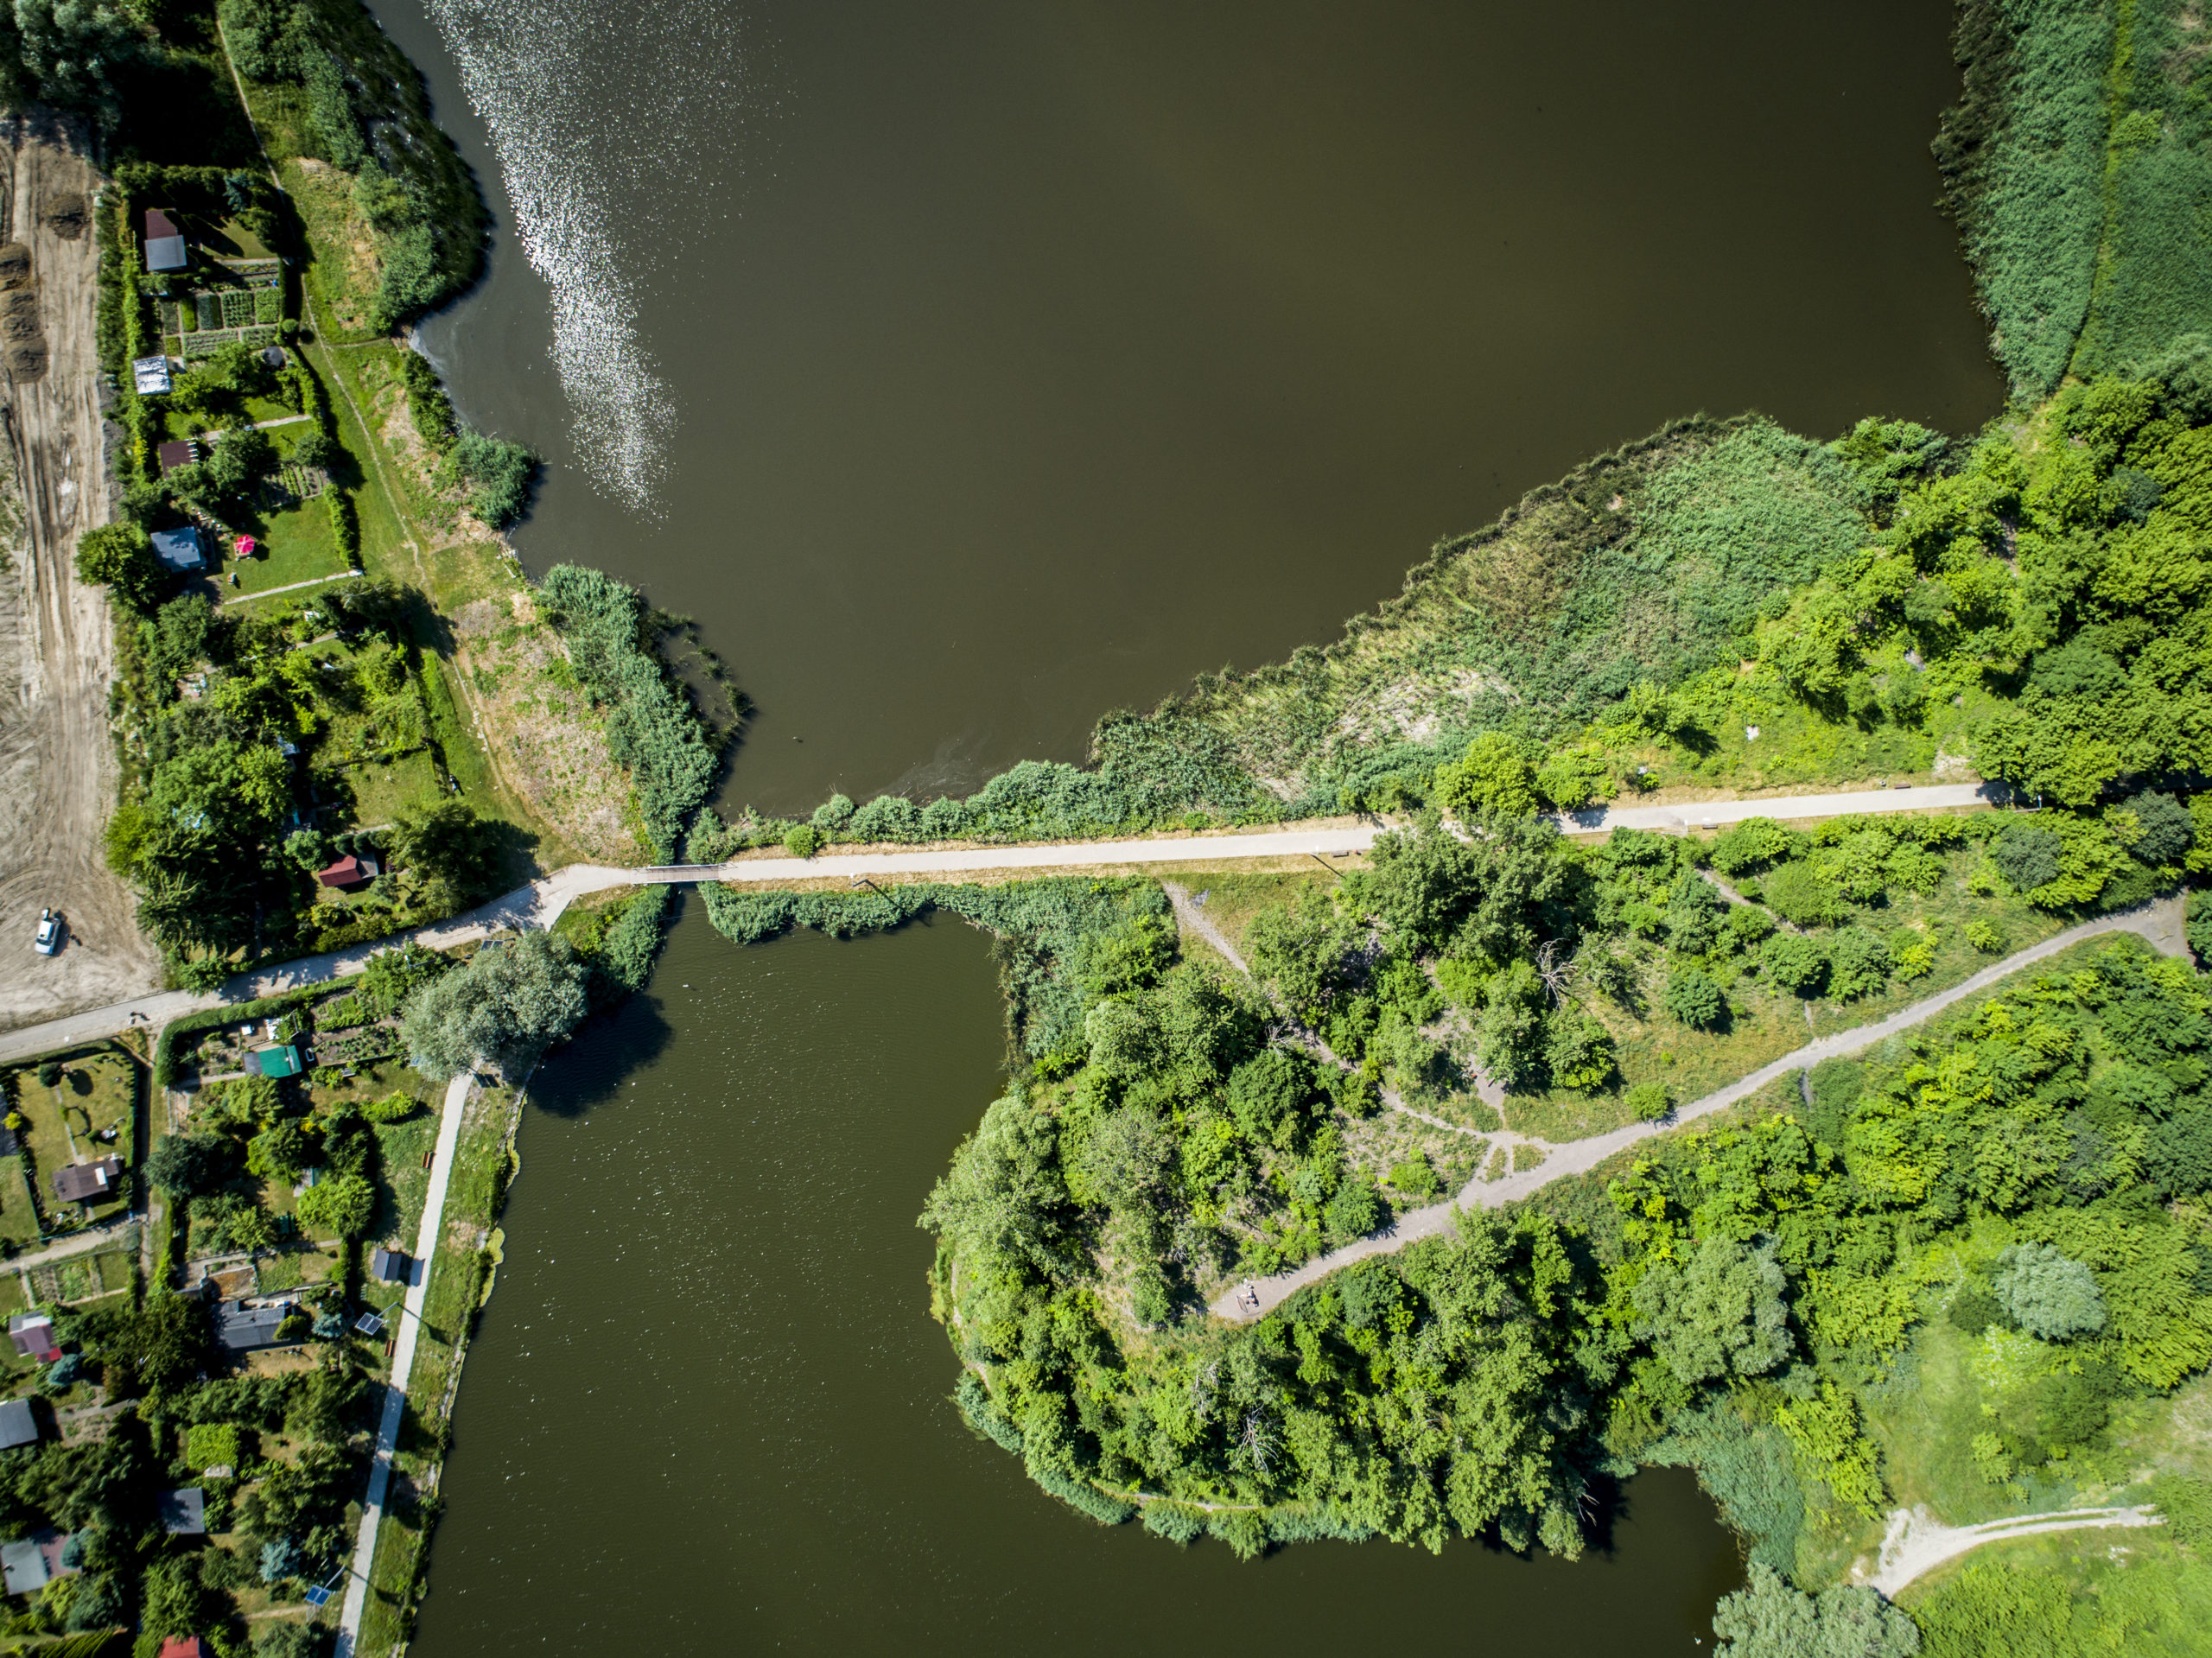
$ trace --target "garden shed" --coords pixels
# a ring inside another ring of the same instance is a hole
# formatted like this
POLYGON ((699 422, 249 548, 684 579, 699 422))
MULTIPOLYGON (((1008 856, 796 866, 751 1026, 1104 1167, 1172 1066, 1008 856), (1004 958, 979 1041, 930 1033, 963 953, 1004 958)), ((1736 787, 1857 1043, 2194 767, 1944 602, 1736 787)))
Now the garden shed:
POLYGON ((323 886, 343 890, 364 884, 380 874, 380 867, 374 859, 348 854, 317 872, 316 879, 323 886))
POLYGON ((176 529, 153 532, 149 539, 156 559, 168 569, 183 573, 204 569, 206 559, 199 530, 191 525, 176 529))
POLYGON ((5 1589, 10 1594, 33 1594, 56 1578, 74 1575, 79 1568, 66 1562, 66 1553, 72 1535, 48 1528, 42 1529, 28 1539, 0 1546, 0 1572, 4 1572, 5 1589))
POLYGON ((60 1356, 60 1350, 54 1339, 53 1321, 48 1314, 35 1311, 11 1315, 9 1323, 9 1333, 17 1354, 31 1357, 41 1363, 48 1363, 60 1356))
POLYGON ((411 1281, 412 1259, 404 1252, 379 1247, 372 1252, 370 1265, 371 1274, 376 1280, 385 1283, 408 1283, 411 1281))
POLYGON ((247 1067, 264 1077, 277 1079, 300 1075, 303 1066, 296 1046, 287 1045, 258 1048, 247 1056, 247 1067))
POLYGON ((136 391, 143 395, 165 394, 172 390, 171 369, 168 359, 163 354, 133 359, 131 365, 136 391))
POLYGON ((95 1204, 111 1199, 120 1191, 124 1165, 120 1158, 113 1155, 96 1161, 67 1166, 54 1172, 51 1180, 55 1194, 65 1201, 95 1204))
POLYGON ((164 209, 148 208, 144 216, 146 262, 149 271, 160 272, 183 270, 189 264, 187 244, 179 226, 164 209))
POLYGON ((237 1353, 278 1344, 277 1331, 289 1309, 287 1305, 248 1306, 239 1302, 225 1302, 216 1308, 215 1337, 218 1345, 237 1353))
POLYGON ((204 1491, 201 1487, 164 1491, 157 1499, 157 1513, 165 1532, 177 1535, 201 1535, 207 1533, 204 1491))
POLYGON ((0 1449, 7 1449, 35 1443, 41 1437, 30 1402, 25 1399, 14 1399, 0 1404, 0 1449))

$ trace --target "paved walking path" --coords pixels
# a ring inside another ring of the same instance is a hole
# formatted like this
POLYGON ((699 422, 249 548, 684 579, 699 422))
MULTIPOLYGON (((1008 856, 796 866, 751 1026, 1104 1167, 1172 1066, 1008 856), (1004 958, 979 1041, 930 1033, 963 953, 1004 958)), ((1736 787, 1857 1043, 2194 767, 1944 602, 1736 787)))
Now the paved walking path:
POLYGON ((1879 1553, 1878 1570, 1867 1581, 1891 1600, 1910 1583, 1942 1563, 1992 1541, 2069 1529, 2148 1527, 2164 1523, 2154 1511, 2139 1506, 2055 1511, 2018 1516, 1955 1528, 1931 1520, 1923 1507, 1892 1511, 1879 1553))
POLYGON ((1396 1251, 1413 1241, 1449 1232, 1458 1210, 1500 1207, 1570 1175, 1583 1173, 1641 1140, 1724 1109, 1753 1095, 1774 1080, 1830 1058, 1853 1054, 1920 1024, 2015 973, 2091 937, 2121 931, 2137 932, 2164 954, 2183 956, 2183 900, 2178 894, 2082 924, 2004 959, 1959 984, 1877 1021, 1820 1039, 1681 1109, 1665 1123, 1638 1122, 1596 1136, 1560 1144, 1527 1140, 1547 1149, 1542 1163, 1486 1183, 1477 1174, 1453 1199, 1407 1212, 1388 1229, 1315 1258, 1294 1270, 1232 1285, 1211 1303, 1216 1315, 1240 1322, 1255 1321, 1296 1291, 1356 1261, 1396 1251), (1244 1294, 1249 1281, 1255 1295, 1244 1294))
MULTIPOLYGON (((479 940, 502 928, 550 927, 571 901, 586 893, 643 885, 706 882, 766 886, 874 876, 956 876, 982 873, 1138 867, 1313 857, 1324 861, 1365 853, 1392 824, 1368 823, 1211 835, 887 852, 827 851, 815 858, 744 857, 718 864, 624 868, 577 863, 448 922, 342 951, 296 960, 232 981, 220 994, 165 992, 0 1034, 0 1064, 103 1038, 141 1024, 156 1028, 183 1013, 358 973, 373 954, 412 938, 436 949, 479 940)), ((1625 828, 1680 831, 1767 816, 1794 821, 1849 815, 1964 807, 2002 800, 1999 785, 1960 785, 1596 810, 1560 819, 1571 834, 1599 833, 1625 828)))
POLYGON ((258 599, 335 581, 362 578, 365 572, 356 569, 280 586, 271 588, 242 593, 221 601, 226 607, 258 599))
POLYGON ((442 1229, 442 1214, 461 1127, 474 1076, 466 1071, 448 1083, 414 1255, 413 1276, 404 1298, 390 1380, 377 1439, 373 1464, 342 1607, 336 1645, 336 1658, 353 1658, 365 1606, 378 1529, 389 1491, 392 1459, 402 1422, 428 1286, 442 1229))

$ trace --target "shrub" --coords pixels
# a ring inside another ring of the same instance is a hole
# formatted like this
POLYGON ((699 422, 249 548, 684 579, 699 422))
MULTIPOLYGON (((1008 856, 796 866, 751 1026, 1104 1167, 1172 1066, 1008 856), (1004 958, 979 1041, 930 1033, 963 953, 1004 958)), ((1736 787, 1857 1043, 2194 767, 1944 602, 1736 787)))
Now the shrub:
POLYGON ((1910 1658, 1920 1649, 1920 1632, 1909 1614, 1886 1602, 1876 1590, 1860 1585, 1827 1589, 1816 1598, 1795 1589, 1772 1568, 1756 1560, 1750 1565, 1748 1586, 1723 1597, 1714 1610, 1713 1628, 1719 1639, 1714 1658, 1910 1658))
POLYGON ((1761 961, 1770 981, 1783 990, 1808 1000, 1819 996, 1825 987, 1830 969, 1827 952, 1817 940, 1799 934, 1778 933, 1767 940, 1761 950, 1761 961))
POLYGON ((1979 952, 1989 954, 2001 954, 2007 948, 2007 937, 1999 928, 1986 921, 1977 920, 1967 923, 1966 930, 1966 937, 1970 945, 1979 952))
POLYGON ((1885 987, 1891 963, 1887 945, 1877 936, 1859 927, 1846 927, 1834 935, 1830 950, 1830 990, 1838 1001, 1850 1001, 1877 993, 1885 987))
POLYGON ((1187 1546, 1206 1532, 1206 1517, 1202 1511, 1179 1504, 1154 1501, 1144 1505, 1141 1522, 1146 1531, 1179 1545, 1187 1546))
POLYGON ((1691 965, 1677 965, 1669 971, 1664 992, 1664 1002, 1669 1013, 1679 1021, 1695 1029, 1710 1029, 1720 1025, 1726 1012, 1726 999, 1719 983, 1701 969, 1691 965))
POLYGON ((1731 876, 1756 869, 1789 856, 1802 840, 1771 818, 1754 817, 1745 819, 1718 835, 1712 844, 1710 855, 1713 867, 1731 876))
POLYGON ((395 1092, 381 1099, 361 1106, 361 1115, 371 1123, 387 1124, 401 1121, 413 1115, 421 1103, 412 1096, 404 1092, 395 1092))
POLYGON ((803 823, 793 826, 785 835, 783 843, 785 850, 796 858, 811 859, 822 849, 826 839, 823 831, 813 823, 803 823))
POLYGON ((2212 1538, 2212 1480, 2179 1474, 2162 1473, 2152 1478, 2150 1495, 2174 1538, 2187 1547, 2200 1548, 2212 1538))
POLYGON ((1664 1083, 1647 1082, 1632 1085, 1624 1094, 1624 1103, 1637 1121, 1657 1121, 1665 1120, 1674 1109, 1675 1102, 1670 1089, 1664 1083))
POLYGON ((1774 922, 1765 911, 1753 905, 1730 905, 1725 921, 1725 932, 1732 948, 1746 950, 1757 945, 1777 931, 1774 922))
POLYGON ((300 1195, 296 1210, 303 1223, 343 1237, 357 1237, 367 1229, 375 1208, 375 1191, 367 1180, 358 1173, 322 1180, 300 1195))
POLYGON ((1240 1560, 1254 1560, 1264 1552, 1268 1540, 1265 1524, 1257 1512, 1246 1509, 1231 1509, 1215 1512, 1207 1521, 1207 1533, 1229 1546, 1240 1560))
POLYGON ((325 496, 336 543, 340 551, 353 568, 360 568, 360 539, 358 515, 350 493, 334 486, 326 490, 325 496))
POLYGON ((1535 815, 1539 805, 1535 770, 1513 739, 1495 732, 1477 736, 1459 760, 1437 768, 1433 793, 1440 803, 1464 817, 1484 813, 1514 818, 1535 815))
POLYGON ((1395 1165, 1389 1173, 1389 1182, 1395 1189, 1415 1199, 1427 1199, 1433 1197, 1442 1189, 1442 1183, 1426 1153, 1418 1151, 1414 1155, 1395 1165))
POLYGON ((2044 1340, 2062 1340, 2102 1331, 2107 1318, 2104 1299, 2088 1267, 2050 1245, 2026 1242, 2005 1248, 1992 1277, 1994 1294, 2021 1329, 2044 1340))
POLYGON ((1783 864, 1763 879, 1760 888, 1764 902, 1783 918, 1800 927, 1825 924, 1835 919, 1841 911, 1840 894, 1833 884, 1820 875, 1808 862, 1801 861, 1783 864))
POLYGON ((469 509, 488 527, 496 530, 510 527, 524 514, 537 468, 537 459, 523 445, 463 429, 458 434, 447 461, 455 474, 469 486, 469 509))
POLYGON ((2026 894, 2048 885, 2059 876, 2063 848, 2058 834, 2034 822, 2016 818, 2005 826, 1989 843, 1989 856, 2016 891, 2026 894))
POLYGON ((1377 1192, 1363 1176, 1357 1176, 1342 1183, 1325 1207, 1325 1217, 1333 1236, 1346 1241, 1365 1236, 1375 1229, 1388 1211, 1377 1192))

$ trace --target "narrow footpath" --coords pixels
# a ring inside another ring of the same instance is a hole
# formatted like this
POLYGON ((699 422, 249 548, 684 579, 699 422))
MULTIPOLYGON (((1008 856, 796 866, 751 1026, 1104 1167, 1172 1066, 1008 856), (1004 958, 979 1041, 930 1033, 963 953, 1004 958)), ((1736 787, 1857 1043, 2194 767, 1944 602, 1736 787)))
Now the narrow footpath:
MULTIPOLYGON (((913 878, 1154 868, 1179 865, 1349 857, 1365 854, 1394 824, 1376 823, 1014 846, 972 846, 895 852, 827 851, 813 859, 748 855, 723 863, 624 868, 577 863, 448 921, 339 952, 295 960, 233 981, 219 994, 171 990, 0 1033, 0 1064, 106 1037, 137 1025, 156 1028, 181 1014, 359 973, 374 953, 413 940, 437 949, 478 941, 498 931, 550 927, 574 899, 587 893, 650 885, 709 883, 763 886, 870 877, 913 878)), ((1625 827, 1672 832, 1720 827, 1760 815, 1797 823, 1842 816, 1961 808, 2001 803, 1999 786, 1979 784, 1837 793, 1789 795, 1669 805, 1594 809, 1555 819, 1567 834, 1596 835, 1625 827)))
POLYGON ((1295 1292, 1360 1259, 1392 1253, 1419 1239, 1445 1234, 1461 1210, 1497 1208, 1529 1196, 1556 1180, 1587 1172, 1640 1140, 1668 1132, 1750 1097, 1774 1080, 1831 1058, 1853 1055, 1927 1020, 2020 970, 2090 937, 2123 931, 2137 933, 2164 955, 2186 956, 2182 898, 2177 894, 2082 924, 1999 961, 1954 987, 1875 1022, 1820 1039, 1681 1109, 1665 1121, 1634 1123, 1603 1134, 1560 1144, 1516 1137, 1545 1151, 1541 1164, 1490 1182, 1477 1175, 1452 1199, 1405 1213, 1389 1228, 1309 1261, 1296 1269, 1249 1281, 1255 1293, 1247 1296, 1243 1280, 1228 1286, 1211 1305, 1215 1315, 1240 1323, 1255 1321, 1295 1292))
POLYGON ((375 1445, 374 1458, 343 1601, 335 1650, 336 1658, 353 1658, 366 1604, 378 1530, 388 1497, 394 1452, 402 1422, 427 1291, 442 1229, 442 1215, 462 1119, 474 1077, 466 1071, 451 1081, 446 1091, 429 1180, 417 1234, 410 1285, 404 1295, 391 1369, 375 1445))

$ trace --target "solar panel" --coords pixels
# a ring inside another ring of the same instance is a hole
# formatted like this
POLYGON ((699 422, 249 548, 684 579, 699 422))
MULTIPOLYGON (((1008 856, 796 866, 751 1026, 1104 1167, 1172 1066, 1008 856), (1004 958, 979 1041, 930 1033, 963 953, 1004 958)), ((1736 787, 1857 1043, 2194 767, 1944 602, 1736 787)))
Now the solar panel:
POLYGON ((305 1601, 312 1608, 321 1608, 331 1599, 334 1591, 332 1588, 318 1585, 306 1591, 305 1601))
POLYGON ((365 1312, 356 1322, 354 1328, 360 1333, 372 1337, 380 1334, 385 1327, 385 1320, 375 1312, 365 1312))

